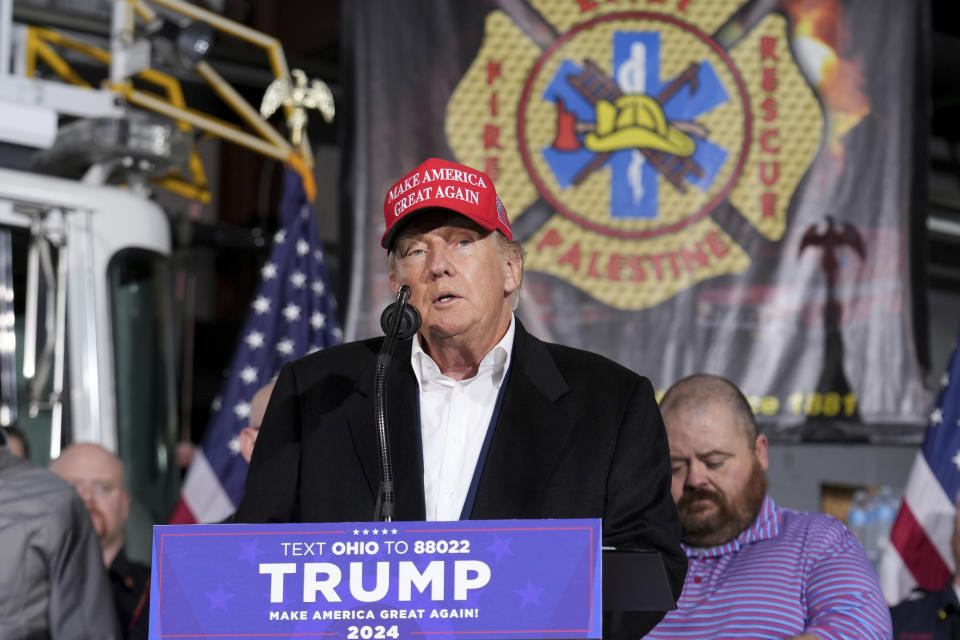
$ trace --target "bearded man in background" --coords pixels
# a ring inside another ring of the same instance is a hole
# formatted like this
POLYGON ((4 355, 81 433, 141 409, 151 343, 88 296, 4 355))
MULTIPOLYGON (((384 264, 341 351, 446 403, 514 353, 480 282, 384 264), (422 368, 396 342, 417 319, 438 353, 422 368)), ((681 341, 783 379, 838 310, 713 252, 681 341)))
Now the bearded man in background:
POLYGON ((861 545, 842 523, 827 515, 780 508, 767 493, 766 470, 769 464, 767 438, 758 432, 752 409, 740 390, 725 378, 701 374, 682 379, 667 391, 660 404, 668 439, 672 469, 672 496, 676 501, 689 568, 679 603, 647 637, 657 639, 786 638, 832 640, 840 638, 882 640, 891 638, 890 616, 873 569, 861 545))

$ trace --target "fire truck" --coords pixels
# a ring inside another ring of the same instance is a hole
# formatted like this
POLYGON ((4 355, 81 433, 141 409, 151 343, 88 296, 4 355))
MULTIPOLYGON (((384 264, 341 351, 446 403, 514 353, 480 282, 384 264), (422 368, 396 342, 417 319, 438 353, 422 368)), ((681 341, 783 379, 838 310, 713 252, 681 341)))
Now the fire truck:
POLYGON ((179 473, 173 458, 177 436, 170 227, 166 213, 156 204, 129 191, 30 173, 0 169, 0 362, 0 423, 15 423, 30 436, 33 460, 41 464, 58 455, 61 447, 73 442, 98 442, 124 459, 132 502, 130 526, 141 534, 131 536, 130 544, 150 544, 143 538, 144 528, 166 517, 178 493, 179 473))
POLYGON ((175 311, 170 218, 153 196, 161 189, 200 203, 211 200, 196 143, 200 136, 220 138, 296 167, 304 177, 305 189, 315 188, 304 107, 319 108, 328 122, 332 115, 332 93, 316 79, 309 88, 301 71, 288 72, 282 48, 276 39, 183 0, 117 0, 111 4, 108 39, 80 38, 32 21, 17 21, 12 0, 0 0, 0 141, 20 150, 31 149, 30 171, 0 168, 0 425, 17 425, 28 434, 33 462, 44 465, 72 442, 95 442, 116 453, 124 462, 132 500, 127 529, 127 551, 131 557, 149 562, 152 524, 165 522, 179 495, 180 470, 175 459, 178 436, 177 315, 175 311), (204 58, 216 32, 264 49, 275 78, 258 113, 204 58), (166 71, 172 64, 201 78, 245 126, 215 118, 187 106, 177 76, 166 71), (291 143, 266 120, 278 108, 294 133, 291 143), (92 82, 88 66, 81 74, 75 66, 80 57, 103 67, 102 77, 92 82))

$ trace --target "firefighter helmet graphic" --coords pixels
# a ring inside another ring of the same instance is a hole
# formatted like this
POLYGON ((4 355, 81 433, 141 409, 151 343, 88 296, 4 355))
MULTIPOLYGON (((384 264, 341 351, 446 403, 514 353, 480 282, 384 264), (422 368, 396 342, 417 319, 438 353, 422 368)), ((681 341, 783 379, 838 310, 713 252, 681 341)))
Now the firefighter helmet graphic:
POLYGON ((458 159, 490 173, 514 218, 540 199, 557 212, 524 243, 528 251, 527 268, 565 279, 606 304, 623 309, 649 308, 708 278, 745 270, 751 258, 711 217, 721 206, 731 206, 764 236, 774 241, 783 236, 790 199, 821 145, 823 117, 819 103, 797 67, 790 50, 785 18, 771 13, 727 50, 709 34, 723 25, 742 3, 723 0, 713 3, 665 2, 663 11, 620 11, 616 3, 558 3, 542 0, 531 2, 561 32, 551 43, 537 45, 503 13, 493 12, 487 18, 484 44, 450 100, 446 121, 447 137, 458 159))

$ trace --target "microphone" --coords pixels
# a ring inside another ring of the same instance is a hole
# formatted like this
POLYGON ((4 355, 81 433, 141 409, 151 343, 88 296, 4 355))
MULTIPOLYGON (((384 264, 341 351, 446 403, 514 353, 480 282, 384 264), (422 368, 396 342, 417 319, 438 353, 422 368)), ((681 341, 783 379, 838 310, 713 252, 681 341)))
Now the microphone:
POLYGON ((421 317, 416 308, 407 303, 409 296, 409 286, 403 285, 398 293, 397 300, 386 307, 381 314, 380 321, 381 328, 386 335, 390 335, 398 306, 401 308, 401 318, 399 327, 395 334, 397 340, 405 340, 411 338, 418 330, 421 324, 421 317))
POLYGON ((381 313, 381 325, 386 335, 376 362, 375 377, 375 421, 377 429, 380 482, 374 515, 374 521, 392 522, 395 511, 395 502, 392 463, 386 407, 387 387, 387 374, 397 340, 405 340, 411 338, 420 327, 421 317, 417 310, 407 303, 410 296, 410 286, 402 285, 395 301, 381 313))

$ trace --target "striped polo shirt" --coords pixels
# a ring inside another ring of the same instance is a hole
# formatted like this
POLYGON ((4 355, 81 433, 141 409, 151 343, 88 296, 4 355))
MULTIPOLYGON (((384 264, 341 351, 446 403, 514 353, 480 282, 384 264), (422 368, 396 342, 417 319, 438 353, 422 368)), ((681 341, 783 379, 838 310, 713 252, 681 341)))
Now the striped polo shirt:
POLYGON ((645 637, 649 639, 717 640, 724 639, 781 639, 808 632, 823 640, 858 639, 888 639, 892 637, 890 616, 875 573, 861 545, 842 523, 827 515, 778 508, 772 498, 766 496, 755 522, 736 538, 725 544, 709 548, 683 547, 689 559, 688 573, 676 610, 671 612, 645 637))

